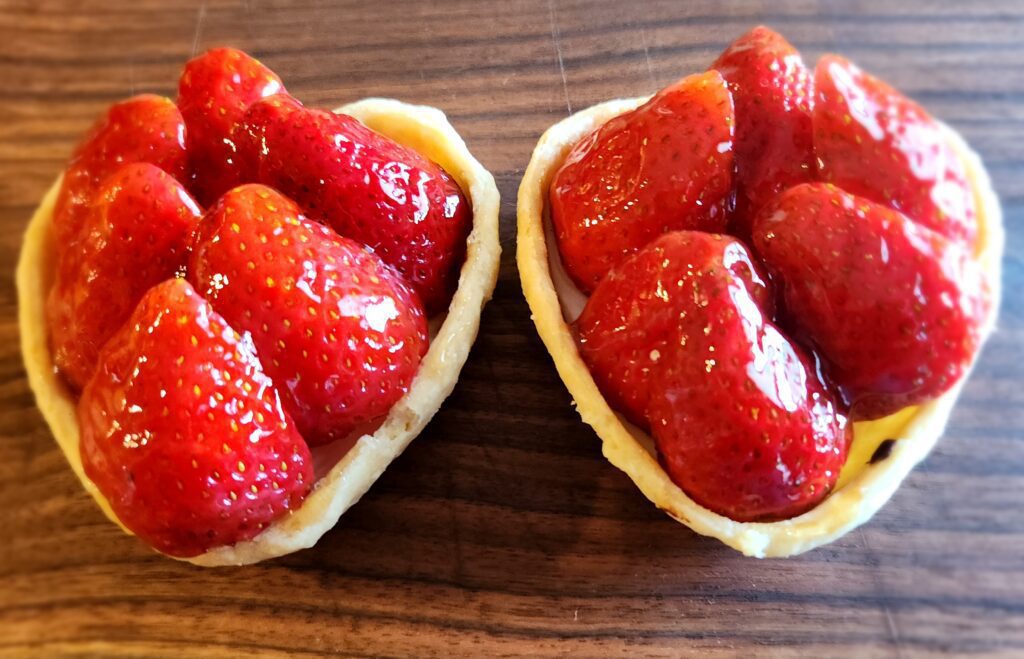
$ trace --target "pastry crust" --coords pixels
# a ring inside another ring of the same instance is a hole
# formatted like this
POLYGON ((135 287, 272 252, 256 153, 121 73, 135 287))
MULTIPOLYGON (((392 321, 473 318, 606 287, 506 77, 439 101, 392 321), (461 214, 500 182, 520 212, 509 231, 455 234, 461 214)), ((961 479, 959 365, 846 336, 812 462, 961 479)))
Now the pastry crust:
MULTIPOLYGON (((453 389, 478 331, 481 312, 496 284, 500 253, 498 229, 499 194, 492 176, 474 157, 441 111, 431 107, 409 105, 395 100, 371 98, 337 108, 337 112, 352 115, 373 129, 417 151, 441 165, 454 178, 473 205, 473 222, 458 287, 447 313, 431 319, 432 341, 408 393, 395 404, 375 433, 362 435, 340 461, 332 460, 332 446, 313 448, 314 463, 332 465, 323 475, 319 467, 317 484, 302 506, 274 523, 252 540, 218 548, 185 560, 198 565, 211 566, 251 564, 313 546, 364 493, 420 432, 453 389)), ((57 374, 48 348, 45 303, 55 268, 51 215, 61 180, 57 181, 46 195, 27 228, 16 275, 19 304, 18 317, 26 371, 39 408, 76 475, 107 516, 120 525, 104 497, 84 473, 79 453, 79 432, 75 413, 76 401, 57 374)))
MULTIPOLYGON (((748 556, 781 557, 799 554, 837 539, 868 520, 889 499, 913 467, 927 455, 942 434, 969 370, 946 394, 924 405, 906 409, 880 420, 856 424, 851 452, 835 490, 814 509, 795 518, 772 523, 741 523, 716 514, 694 502, 665 473, 656 460, 653 440, 612 410, 599 391, 577 349, 570 327, 585 305, 586 297, 576 288, 562 266, 547 210, 548 189, 555 173, 576 142, 613 117, 638 107, 650 98, 612 100, 574 114, 549 128, 538 142, 518 192, 518 263, 523 289, 536 326, 584 422, 592 426, 602 442, 602 453, 611 463, 626 473, 652 503, 696 532, 716 538, 748 556), (888 456, 869 464, 880 444, 890 438, 895 440, 888 456)), ((1004 235, 1001 207, 981 160, 956 132, 945 126, 951 143, 964 159, 975 191, 981 232, 976 256, 985 271, 992 294, 993 308, 982 329, 986 339, 994 327, 1000 294, 1000 272, 1004 235)))

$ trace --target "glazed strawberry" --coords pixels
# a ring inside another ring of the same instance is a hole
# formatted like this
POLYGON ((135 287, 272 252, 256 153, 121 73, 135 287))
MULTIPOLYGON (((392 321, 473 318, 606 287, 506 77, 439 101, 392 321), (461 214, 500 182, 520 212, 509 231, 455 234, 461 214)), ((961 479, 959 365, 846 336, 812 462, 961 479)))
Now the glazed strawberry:
POLYGON ((258 99, 285 91, 279 77, 257 60, 238 50, 231 48, 217 48, 191 60, 185 66, 180 80, 177 103, 188 128, 187 141, 192 178, 190 186, 198 199, 205 204, 211 204, 224 192, 244 182, 233 136, 236 125, 240 122, 249 106, 258 99))
POLYGON ((733 102, 722 77, 714 71, 688 77, 666 88, 641 107, 614 118, 577 143, 555 175, 550 188, 551 215, 563 264, 580 289, 589 293, 611 268, 658 236, 671 230, 692 229, 715 232, 725 229, 727 205, 732 184, 733 152, 733 102))
POLYGON ((834 397, 820 379, 809 356, 797 349, 764 317, 770 310, 770 295, 763 276, 740 241, 719 235, 685 231, 666 234, 612 270, 590 297, 578 324, 581 354, 610 404, 643 428, 651 428, 666 472, 693 498, 710 509, 740 521, 790 518, 812 507, 830 491, 844 462, 848 440, 845 418, 837 412, 834 397))
POLYGON ((687 324, 678 341, 687 345, 671 355, 654 383, 661 393, 651 401, 651 424, 661 463, 673 481, 700 505, 736 521, 773 521, 795 517, 815 507, 835 486, 852 438, 852 427, 839 409, 836 397, 819 375, 815 361, 782 334, 757 311, 752 299, 734 282, 705 308, 691 307, 699 322, 687 324))
POLYGON ((811 110, 813 103, 813 79, 797 50, 779 33, 760 25, 738 39, 711 65, 727 80, 735 104, 736 126, 735 159, 737 171, 737 199, 731 229, 740 237, 749 237, 754 214, 760 206, 788 187, 813 180, 816 172, 812 142, 811 110))
POLYGON ((900 211, 911 219, 949 238, 973 245, 977 232, 975 198, 962 161, 941 126, 921 107, 882 81, 869 75, 839 56, 827 55, 819 61, 815 74, 817 98, 813 114, 814 146, 822 180, 833 183, 847 191, 900 211))
POLYGON ((66 252, 58 264, 56 280, 50 292, 47 304, 47 316, 54 362, 74 389, 81 389, 94 371, 100 350, 109 337, 125 322, 144 293, 151 287, 173 276, 185 264, 187 241, 201 214, 195 203, 177 180, 154 165, 146 163, 123 165, 107 178, 94 195, 81 227, 77 247, 66 252))
POLYGON ((171 279, 154 287, 145 295, 128 322, 113 336, 101 353, 99 368, 84 390, 78 409, 84 470, 125 526, 164 554, 185 557, 254 537, 267 525, 299 506, 314 482, 310 452, 281 406, 275 387, 265 375, 247 337, 241 337, 183 280, 171 279))
POLYGON ((54 213, 57 250, 61 253, 75 240, 93 199, 94 193, 105 177, 122 165, 137 162, 152 163, 180 180, 184 180, 186 169, 185 134, 184 122, 176 106, 167 98, 151 95, 140 95, 115 104, 96 122, 76 149, 64 174, 54 213))
POLYGON ((323 221, 341 235, 369 245, 387 263, 395 267, 417 291, 430 315, 445 310, 455 289, 466 246, 472 211, 456 183, 441 167, 415 152, 369 129, 350 116, 305 108, 289 97, 275 96, 255 104, 250 109, 239 146, 244 156, 255 162, 250 179, 271 186, 293 198, 312 219, 323 221))
POLYGON ((742 282, 761 307, 770 307, 771 296, 761 269, 750 258, 746 248, 736 240, 715 234, 681 231, 664 235, 614 268, 595 289, 577 322, 580 353, 599 387, 613 408, 624 414, 634 425, 648 429, 647 409, 652 393, 652 376, 669 353, 679 349, 676 343, 681 321, 679 295, 692 295, 691 283, 697 270, 710 277, 713 271, 726 271, 742 282))
POLYGON ((330 442, 381 418, 405 392, 428 345, 427 324, 419 299, 393 269, 359 243, 339 236, 325 226, 306 219, 296 204, 271 188, 253 184, 241 186, 225 194, 200 223, 188 277, 233 327, 250 332, 267 372, 281 390, 285 405, 303 436, 313 445, 330 442))
POLYGON ((790 323, 803 339, 813 344, 830 366, 830 374, 852 402, 855 418, 877 418, 938 396, 956 382, 971 363, 979 346, 981 327, 989 310, 982 275, 968 251, 961 245, 914 223, 898 212, 850 194, 828 184, 808 184, 792 188, 763 209, 755 223, 753 243, 780 285, 790 323))
MULTIPOLYGON (((766 317, 768 292, 744 245, 733 238, 690 232, 678 232, 665 235, 613 270, 601 283, 588 303, 588 313, 606 315, 611 325, 625 308, 620 337, 607 347, 619 351, 619 363, 607 358, 593 369, 614 386, 645 387, 648 404, 646 414, 662 464, 671 479, 699 504, 738 521, 786 519, 810 509, 830 491, 845 459, 849 429, 827 385, 821 380, 812 358, 790 342, 766 317)), ((606 335, 614 334, 616 329, 605 326, 606 335)), ((629 400, 632 392, 617 398, 629 400)))

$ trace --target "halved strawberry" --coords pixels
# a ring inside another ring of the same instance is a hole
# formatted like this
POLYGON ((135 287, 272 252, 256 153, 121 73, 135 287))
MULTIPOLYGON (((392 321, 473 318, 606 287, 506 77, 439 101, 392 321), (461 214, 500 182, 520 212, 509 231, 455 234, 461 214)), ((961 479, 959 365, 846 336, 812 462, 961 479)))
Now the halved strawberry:
POLYGON ((830 375, 852 401, 855 418, 877 418, 936 397, 955 383, 972 361, 979 347, 980 329, 989 309, 984 279, 966 247, 916 224, 901 213, 825 184, 798 185, 765 207, 754 223, 754 244, 780 287, 789 324, 807 342, 815 347, 828 364, 830 375))
POLYGON ((186 172, 185 125, 178 108, 167 98, 145 94, 115 104, 96 122, 76 149, 64 174, 54 211, 55 243, 60 254, 77 238, 79 230, 97 189, 106 177, 121 165, 138 162, 149 162, 164 170, 177 179, 184 181, 186 172))
POLYGON ((154 287, 145 295, 127 323, 110 340, 101 354, 99 367, 83 392, 77 409, 81 433, 80 450, 85 471, 125 526, 156 549, 173 556, 193 556, 214 547, 233 544, 256 536, 266 526, 299 505, 311 489, 313 475, 310 451, 282 408, 275 387, 263 372, 248 337, 239 336, 184 280, 171 279, 154 287))
POLYGON ((817 97, 813 115, 815 153, 818 159, 821 179, 847 191, 900 211, 912 220, 949 238, 973 245, 977 232, 976 201, 962 161, 939 124, 921 107, 882 81, 873 77, 839 56, 829 55, 820 58, 815 74, 817 97))
POLYGON ((415 151, 373 131, 350 116, 306 108, 290 97, 274 96, 252 105, 247 115, 243 135, 238 138, 240 151, 254 166, 249 179, 274 187, 294 199, 312 219, 321 220, 341 235, 369 245, 387 263, 395 267, 417 291, 430 315, 445 310, 456 287, 471 222, 471 209, 457 184, 442 168, 415 151))
POLYGON ((241 51, 231 48, 215 48, 191 60, 185 65, 179 84, 177 104, 187 125, 187 143, 192 177, 190 187, 202 204, 211 204, 224 192, 244 182, 233 135, 234 130, 251 104, 259 99, 285 91, 280 78, 260 62, 241 51))
POLYGON ((609 340, 604 354, 583 342, 584 354, 600 357, 590 367, 610 400, 635 402, 634 414, 647 398, 646 414, 662 464, 672 480, 701 505, 738 521, 783 519, 800 514, 824 498, 835 483, 846 455, 850 432, 829 387, 819 375, 813 358, 790 342, 766 316, 768 290, 744 245, 733 238, 690 232, 674 232, 660 238, 614 269, 601 283, 588 303, 588 312, 605 319, 598 327, 609 340))
POLYGON ((575 145, 549 186, 551 215, 562 260, 570 276, 584 292, 590 293, 611 268, 658 236, 671 230, 692 229, 716 232, 724 230, 732 183, 734 114, 732 98, 719 72, 712 71, 688 77, 666 88, 637 109, 615 117, 575 145))
POLYGON ((752 260, 745 247, 736 240, 721 235, 687 231, 665 234, 609 272, 592 294, 577 322, 580 352, 596 382, 613 407, 641 428, 649 428, 647 414, 652 392, 652 376, 670 352, 679 349, 675 342, 682 322, 679 296, 687 297, 696 294, 691 282, 698 276, 714 278, 716 270, 726 271, 744 283, 761 307, 770 308, 771 294, 761 267, 752 260))
POLYGON ((152 286, 174 276, 186 261, 188 239, 202 212, 179 182, 155 165, 142 162, 123 166, 107 177, 93 197, 81 227, 77 247, 65 253, 58 265, 56 279, 47 300, 47 317, 54 362, 74 389, 81 389, 94 371, 100 350, 109 337, 125 322, 144 293, 152 286))
POLYGON ((815 359, 787 338, 755 308, 752 298, 733 282, 726 293, 706 298, 708 306, 690 306, 695 322, 688 324, 678 340, 686 345, 670 355, 655 384, 660 393, 651 400, 651 424, 661 462, 673 481, 698 503, 735 521, 773 521, 795 517, 815 507, 834 487, 846 458, 853 432, 833 391, 821 376, 815 359))
POLYGON ((363 246, 305 218, 295 203, 266 186, 251 184, 235 188, 223 196, 200 223, 188 277, 233 327, 251 332, 265 369, 281 390, 285 406, 309 444, 327 443, 381 418, 406 391, 428 346, 427 322, 419 299, 392 268, 363 246))
POLYGON ((748 238, 756 209, 790 186, 814 180, 816 169, 813 150, 811 111, 813 104, 813 79, 797 50, 779 33, 760 25, 734 41, 712 65, 727 81, 735 104, 736 126, 735 160, 737 171, 737 190, 736 209, 730 227, 738 236, 748 238))

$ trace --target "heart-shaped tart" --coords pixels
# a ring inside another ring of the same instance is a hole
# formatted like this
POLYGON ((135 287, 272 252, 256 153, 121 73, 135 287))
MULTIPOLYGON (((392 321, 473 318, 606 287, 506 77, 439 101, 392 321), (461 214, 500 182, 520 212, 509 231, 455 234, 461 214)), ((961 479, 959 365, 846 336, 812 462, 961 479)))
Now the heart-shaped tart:
POLYGON ((521 183, 518 198, 518 267, 534 322, 581 416, 600 436, 604 457, 628 475, 651 502, 688 527, 754 557, 791 556, 830 542, 870 519, 941 436, 980 347, 995 326, 1004 238, 1001 209, 982 162, 957 133, 887 85, 837 56, 824 56, 815 69, 806 68, 798 52, 778 34, 762 26, 739 38, 706 72, 685 78, 650 97, 609 101, 574 114, 549 128, 539 140, 521 183))
POLYGON ((188 62, 176 101, 145 95, 117 104, 93 127, 28 224, 17 270, 21 340, 28 378, 39 408, 76 475, 108 517, 164 554, 205 566, 249 564, 310 547, 352 506, 420 432, 452 391, 478 331, 481 312, 495 286, 499 262, 498 193, 492 175, 476 160, 440 110, 387 99, 367 99, 329 111, 307 109, 288 95, 276 74, 238 50, 216 49, 188 62))

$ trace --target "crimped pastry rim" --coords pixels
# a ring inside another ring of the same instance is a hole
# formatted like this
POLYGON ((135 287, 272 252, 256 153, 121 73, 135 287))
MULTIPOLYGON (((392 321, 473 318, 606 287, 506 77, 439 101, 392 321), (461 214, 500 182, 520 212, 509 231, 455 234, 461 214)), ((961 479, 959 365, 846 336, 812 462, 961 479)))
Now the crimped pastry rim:
MULTIPOLYGON (((784 557, 799 554, 835 540, 867 521, 888 501, 911 469, 929 453, 943 432, 960 391, 970 372, 969 368, 949 392, 924 405, 905 409, 885 419, 856 425, 854 444, 837 488, 817 507, 793 519, 770 523, 742 523, 720 516, 694 502, 667 476, 653 456, 653 440, 613 411, 603 398, 581 357, 562 309, 575 317, 586 300, 563 272, 546 209, 549 185, 555 173, 574 143, 610 119, 639 106, 651 97, 610 100, 576 113, 551 126, 538 141, 518 191, 517 261, 523 290, 539 335, 549 352, 582 420, 593 428, 601 440, 604 457, 629 476, 647 498, 666 513, 698 533, 715 538, 746 555, 758 557, 784 557), (887 437, 897 438, 888 457, 873 464, 868 463, 878 444, 887 437)), ((982 331, 983 341, 993 331, 1000 298, 1001 262, 1005 239, 1001 207, 980 158, 953 129, 943 125, 953 146, 963 158, 976 194, 980 231, 977 255, 991 288, 993 305, 982 331)))
MULTIPOLYGON (((219 547, 185 561, 204 566, 246 565, 312 547, 367 490, 425 426, 452 391, 478 332, 482 308, 490 298, 497 280, 500 255, 498 224, 500 197, 492 175, 475 159, 442 111, 432 107, 412 105, 391 99, 369 98, 336 109, 362 121, 367 126, 415 150, 440 164, 458 183, 473 205, 473 221, 459 283, 448 312, 432 319, 432 328, 443 318, 408 392, 394 405, 380 427, 372 434, 363 435, 336 465, 318 481, 301 507, 276 521, 256 537, 232 546, 219 547)), ((85 474, 79 454, 79 433, 75 412, 76 402, 55 371, 48 346, 44 304, 53 278, 54 258, 51 215, 61 180, 57 179, 35 212, 27 228, 17 268, 18 314, 22 351, 29 384, 35 395, 37 405, 76 475, 109 519, 123 527, 100 492, 85 474)))

